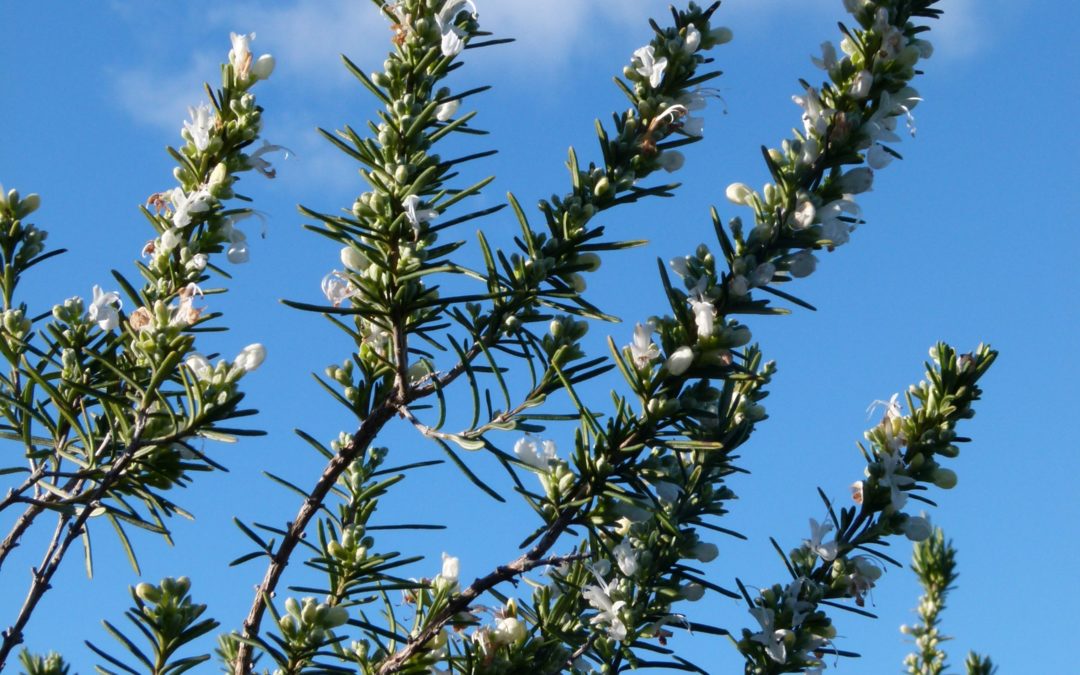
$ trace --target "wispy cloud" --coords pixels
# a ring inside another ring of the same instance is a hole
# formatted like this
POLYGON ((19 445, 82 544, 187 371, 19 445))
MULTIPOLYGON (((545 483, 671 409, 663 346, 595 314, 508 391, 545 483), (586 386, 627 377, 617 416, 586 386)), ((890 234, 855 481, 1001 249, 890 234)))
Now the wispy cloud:
POLYGON ((390 31, 386 22, 371 3, 348 0, 324 0, 319 2, 288 2, 270 6, 259 3, 223 3, 208 11, 207 22, 223 31, 257 31, 259 51, 273 52, 287 73, 302 75, 315 83, 336 81, 343 71, 339 66, 339 54, 344 53, 357 62, 369 61, 381 55, 390 45, 390 31))
POLYGON ((969 58, 989 46, 991 33, 988 18, 985 14, 985 2, 979 3, 969 0, 951 0, 944 4, 945 14, 941 20, 933 22, 929 38, 935 47, 935 55, 949 59, 964 59, 969 58))
POLYGON ((195 53, 188 65, 178 72, 166 72, 165 68, 149 66, 112 71, 114 93, 122 109, 138 122, 163 130, 179 131, 186 116, 188 107, 198 104, 204 97, 198 83, 203 81, 208 73, 213 73, 216 68, 216 59, 205 53, 195 53))

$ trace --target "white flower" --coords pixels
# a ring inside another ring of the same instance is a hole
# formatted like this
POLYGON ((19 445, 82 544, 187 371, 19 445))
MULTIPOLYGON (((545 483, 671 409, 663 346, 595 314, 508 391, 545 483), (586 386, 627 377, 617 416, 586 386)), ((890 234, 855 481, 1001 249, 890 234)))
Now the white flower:
POLYGON ((773 610, 760 607, 755 607, 749 610, 763 629, 759 632, 753 634, 750 639, 764 645, 766 653, 770 658, 778 663, 786 663, 786 647, 784 643, 784 637, 791 631, 774 628, 775 614, 773 610))
POLYGON ((203 355, 196 353, 192 353, 185 359, 185 364, 199 380, 208 381, 212 378, 213 368, 207 359, 203 355))
POLYGON ((884 168, 894 160, 894 155, 887 150, 882 144, 874 144, 866 151, 866 162, 871 168, 876 170, 884 168))
POLYGON ((88 320, 97 323, 100 329, 104 331, 111 331, 119 325, 119 315, 118 310, 122 305, 122 300, 117 292, 103 292, 99 286, 95 285, 92 290, 93 295, 91 304, 88 309, 88 320))
POLYGON ((651 87, 656 88, 660 85, 668 62, 666 57, 655 59, 655 51, 653 45, 647 45, 636 50, 633 54, 640 64, 635 69, 637 73, 648 79, 651 87))
POLYGON ((638 569, 638 555, 628 539, 625 539, 614 547, 612 551, 613 555, 618 566, 623 575, 627 577, 633 576, 638 569))
POLYGON ((469 7, 474 18, 478 15, 476 5, 470 0, 446 0, 443 8, 435 18, 442 37, 440 46, 442 54, 447 57, 452 57, 460 54, 464 47, 465 32, 456 26, 454 20, 460 12, 469 7))
POLYGON ((182 188, 176 187, 169 194, 169 200, 173 207, 172 221, 175 227, 184 228, 191 224, 193 214, 203 213, 211 209, 214 199, 206 189, 197 190, 189 194, 185 194, 182 188))
POLYGON ((716 308, 712 302, 700 297, 697 299, 690 299, 689 302, 694 313, 698 338, 701 339, 712 336, 715 328, 716 308))
POLYGON ((718 90, 711 88, 703 88, 699 87, 679 97, 678 102, 686 111, 681 123, 681 131, 690 136, 699 137, 703 136, 704 119, 691 116, 690 112, 701 110, 706 107, 708 98, 720 98, 718 90))
POLYGON ((797 161, 800 166, 810 166, 820 157, 821 151, 821 144, 816 138, 808 138, 802 144, 801 149, 797 161))
POLYGON ((873 176, 873 170, 867 167, 860 167, 849 171, 843 174, 838 181, 838 185, 845 194, 858 194, 872 190, 873 176))
POLYGON ((662 169, 669 173, 679 170, 684 165, 685 157, 682 153, 676 150, 665 150, 660 155, 657 161, 662 169))
POLYGON ((911 135, 915 135, 914 117, 911 112, 921 100, 916 90, 910 87, 905 87, 898 92, 891 94, 887 91, 882 91, 877 110, 862 126, 862 130, 871 142, 898 142, 901 138, 894 133, 896 123, 896 117, 902 114, 906 116, 908 129, 911 135))
POLYGON ((899 392, 892 395, 888 401, 878 399, 871 402, 867 409, 868 417, 879 407, 884 409, 885 413, 881 423, 898 419, 902 417, 902 411, 899 399, 899 392))
POLYGON ((254 152, 247 156, 247 160, 249 167, 256 170, 266 177, 272 179, 276 177, 276 170, 272 168, 271 163, 262 157, 269 153, 279 151, 284 151, 286 160, 292 153, 289 149, 282 146, 271 144, 264 139, 262 145, 254 152))
POLYGON ((797 203, 795 210, 792 214, 791 223, 792 228, 798 230, 806 229, 812 225, 816 216, 816 208, 810 199, 803 199, 797 203))
POLYGON ((197 253, 192 256, 185 266, 185 268, 196 271, 200 271, 204 270, 208 262, 208 256, 203 253, 197 253))
POLYGON ((686 33, 683 44, 683 51, 687 54, 693 54, 699 49, 701 41, 701 32, 695 27, 693 23, 689 23, 686 28, 686 33))
POLYGON ((451 57, 458 55, 464 48, 464 43, 455 26, 451 28, 442 34, 441 46, 441 50, 444 56, 451 57))
POLYGON ((849 93, 852 97, 858 100, 864 99, 869 95, 873 82, 873 76, 869 71, 864 69, 857 73, 852 82, 849 93))
POLYGON ((854 569, 846 578, 849 586, 849 591, 858 606, 864 606, 863 596, 874 587, 875 583, 880 577, 882 573, 881 569, 866 556, 859 555, 851 558, 850 562, 854 569))
POLYGON ((801 626, 806 617, 815 610, 815 604, 811 602, 799 599, 804 585, 811 582, 805 577, 799 577, 788 584, 785 590, 783 602, 785 606, 791 609, 793 615, 792 620, 793 629, 801 626))
POLYGON ((679 376, 686 372, 694 360, 694 354, 691 348, 687 346, 682 346, 675 350, 667 359, 665 363, 665 367, 672 376, 679 376))
POLYGON ((229 59, 238 79, 246 79, 250 69, 252 61, 252 57, 250 49, 250 42, 255 39, 255 32, 248 34, 244 34, 230 33, 230 37, 232 48, 229 53, 229 59))
POLYGON ((808 276, 816 270, 817 258, 808 250, 803 250, 788 259, 788 270, 793 278, 803 278, 808 276))
POLYGON ((890 487, 890 502, 893 508, 899 510, 906 504, 908 498, 903 488, 916 483, 915 479, 900 472, 906 470, 900 452, 893 451, 880 454, 878 460, 882 467, 884 473, 880 480, 880 484, 890 487))
POLYGON ((449 581, 457 583, 460 571, 460 562, 458 557, 451 556, 444 552, 442 555, 442 565, 440 577, 449 581))
POLYGON ((223 228, 223 232, 230 244, 226 252, 228 261, 235 264, 247 263, 249 259, 249 250, 245 233, 233 225, 233 220, 230 219, 223 228))
POLYGON ((460 100, 454 99, 438 105, 435 110, 435 116, 438 121, 446 121, 452 118, 456 113, 460 106, 460 100))
POLYGON ((846 220, 852 216, 856 216, 860 211, 859 206, 849 199, 840 199, 826 204, 817 210, 817 217, 822 227, 822 237, 836 245, 841 245, 849 241, 849 234, 853 228, 851 223, 846 220))
POLYGON ((175 306, 169 306, 172 311, 170 319, 170 325, 177 326, 184 326, 194 324, 199 318, 203 309, 194 308, 193 304, 195 296, 203 297, 203 292, 199 286, 194 283, 189 283, 179 291, 177 303, 175 306))
POLYGON ((810 518, 811 536, 809 540, 804 540, 804 544, 807 548, 821 557, 825 561, 831 561, 835 559, 838 553, 838 545, 835 540, 828 543, 823 543, 821 539, 833 529, 833 525, 827 521, 823 523, 819 524, 816 519, 810 518))
POLYGON ((637 368, 644 368, 659 357, 660 353, 656 344, 652 342, 651 336, 655 329, 655 325, 651 322, 637 323, 635 327, 633 340, 630 345, 631 355, 637 368))
POLYGON ((554 442, 549 440, 542 441, 539 448, 536 441, 529 436, 525 436, 516 442, 514 448, 514 453, 520 461, 541 471, 548 471, 552 462, 557 460, 557 450, 554 442))
POLYGON ((817 90, 812 87, 808 87, 805 96, 793 96, 792 100, 805 110, 802 117, 807 137, 812 133, 819 137, 823 136, 831 125, 832 117, 835 111, 824 106, 819 97, 817 90))
POLYGON ((266 358, 266 351, 263 345, 259 343, 254 343, 242 349, 235 359, 233 364, 235 368, 239 368, 245 372, 250 372, 258 368, 266 358))
POLYGON ((419 196, 414 194, 405 198, 402 203, 405 209, 406 216, 414 231, 418 234, 422 224, 430 221, 439 216, 438 210, 433 209, 422 209, 418 208, 421 201, 419 196))
POLYGON ((825 42, 821 44, 822 58, 811 57, 812 63, 826 72, 835 66, 837 62, 837 57, 834 45, 830 42, 825 42))
POLYGON ((267 79, 273 71, 275 64, 274 58, 267 53, 254 60, 250 49, 250 44, 257 35, 253 32, 249 34, 230 33, 230 37, 232 48, 229 53, 229 59, 238 80, 246 80, 250 74, 256 79, 267 79))
POLYGON ((174 249, 183 240, 178 229, 174 227, 166 230, 161 234, 160 239, 160 251, 168 252, 174 249))
POLYGON ((611 596, 613 584, 606 583, 598 570, 602 569, 598 563, 592 569, 600 585, 587 585, 582 590, 582 596, 599 612, 589 620, 591 624, 607 624, 607 635, 612 639, 621 641, 627 638, 627 629, 619 614, 620 610, 627 605, 624 600, 614 601, 611 596))
POLYGON ((682 492, 682 488, 678 484, 668 481, 659 480, 652 483, 656 496, 661 502, 668 504, 674 503, 682 492))
POLYGON ((736 204, 745 205, 751 205, 755 194, 751 188, 743 183, 732 183, 726 189, 725 194, 728 200, 736 204))
POLYGON ((895 59, 906 45, 906 39, 901 30, 889 22, 888 10, 881 6, 875 15, 873 28, 881 34, 881 47, 878 53, 883 59, 895 59))
POLYGON ((197 150, 201 152, 206 150, 210 141, 210 134, 215 124, 213 109, 205 103, 195 107, 189 107, 188 111, 191 118, 190 122, 185 121, 184 126, 197 150))
POLYGON ((679 258, 674 258, 669 261, 669 265, 675 273, 681 278, 686 278, 689 273, 688 257, 681 257, 679 258))
POLYGON ((324 294, 334 307, 338 307, 345 300, 354 295, 354 290, 346 278, 339 272, 335 270, 323 277, 321 284, 321 288, 324 294))

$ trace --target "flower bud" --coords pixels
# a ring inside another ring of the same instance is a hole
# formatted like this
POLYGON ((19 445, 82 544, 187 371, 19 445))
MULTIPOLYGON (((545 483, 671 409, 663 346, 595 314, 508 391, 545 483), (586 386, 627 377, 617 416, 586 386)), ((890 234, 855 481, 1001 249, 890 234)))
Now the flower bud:
POLYGON ((528 633, 524 624, 518 619, 514 617, 506 617, 499 620, 493 634, 493 641, 497 644, 506 645, 518 643, 525 640, 528 633))
POLYGON ((927 539, 932 533, 932 527, 929 521, 922 517, 912 516, 907 518, 903 525, 904 534, 909 540, 917 542, 927 539))
POLYGON ((144 601, 157 604, 161 599, 161 593, 158 588, 148 583, 142 582, 135 587, 135 592, 138 597, 144 601))
POLYGON ((789 259, 788 266, 788 270, 793 278, 803 278, 808 276, 813 273, 816 268, 817 258, 807 249, 796 254, 789 259))
POLYGON ((287 613, 296 617, 300 618, 300 605, 296 599, 292 597, 286 599, 284 605, 287 613))
POLYGON ((751 205, 754 193, 745 183, 732 183, 726 189, 725 193, 728 200, 736 204, 745 205, 751 205))
POLYGON ((238 355, 234 361, 234 366, 246 372, 250 372, 258 368, 265 359, 266 355, 266 351, 263 345, 259 343, 254 343, 244 348, 238 355))
POLYGON ((685 164, 685 156, 680 152, 676 150, 665 150, 657 160, 660 167, 667 172, 671 173, 680 169, 685 164))
POLYGON ((687 601, 695 602, 701 599, 704 595, 704 587, 700 584, 695 582, 691 582, 680 587, 681 594, 687 601))
POLYGON ((733 39, 733 33, 731 29, 726 27, 718 27, 709 32, 709 36, 710 40, 714 46, 725 44, 733 39))
POLYGON ((339 606, 329 607, 324 616, 322 622, 323 627, 327 629, 332 629, 340 626, 344 624, 348 621, 348 614, 346 610, 339 606))
POLYGON ((706 542, 698 542, 693 548, 691 552, 691 557, 706 563, 715 559, 719 553, 718 548, 715 544, 706 542))
POLYGON ((18 214, 21 219, 29 215, 40 207, 40 199, 39 195, 35 193, 31 193, 21 200, 19 204, 18 214))
POLYGON ((957 483, 957 474, 950 469, 939 467, 933 473, 932 480, 935 485, 943 489, 952 489, 957 483))
POLYGON ((435 116, 438 121, 446 121, 452 118, 456 113, 460 106, 460 100, 455 99, 438 105, 435 111, 435 116))
POLYGON ((580 254, 576 257, 575 262, 577 264, 583 265, 585 270, 590 271, 597 271, 601 266, 601 258, 595 253, 590 252, 588 253, 580 254))
POLYGON ((275 67, 276 63, 274 57, 269 54, 262 54, 251 67, 251 73, 257 80, 263 80, 268 79, 275 67))
POLYGON ((694 354, 692 349, 687 346, 680 347, 668 357, 665 363, 665 367, 672 376, 680 376, 687 371, 692 364, 694 359, 694 354))
POLYGON ((602 176, 596 183, 593 189, 594 198, 604 198, 614 191, 612 186, 607 176, 602 176))

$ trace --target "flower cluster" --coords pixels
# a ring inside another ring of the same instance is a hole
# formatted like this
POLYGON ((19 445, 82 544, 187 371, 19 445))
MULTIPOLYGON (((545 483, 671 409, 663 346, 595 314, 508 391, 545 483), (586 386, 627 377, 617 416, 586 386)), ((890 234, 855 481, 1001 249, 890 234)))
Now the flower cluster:
POLYGON ((904 415, 897 396, 876 403, 886 408, 881 421, 864 435, 871 447, 863 450, 867 458, 866 479, 853 485, 854 507, 843 508, 837 516, 830 503, 828 520, 822 523, 810 518, 810 537, 785 560, 795 579, 782 591, 778 585, 755 598, 745 597, 763 630, 756 632, 745 630, 739 645, 755 672, 771 673, 799 667, 824 668, 822 647, 836 635, 829 619, 819 608, 823 601, 850 600, 859 608, 880 578, 885 564, 894 562, 876 551, 886 537, 900 535, 919 543, 929 538, 933 531, 928 519, 901 511, 916 491, 931 483, 948 490, 957 483, 955 473, 940 466, 937 459, 957 456, 955 424, 972 415, 971 405, 982 393, 976 383, 995 360, 996 352, 982 345, 972 354, 960 355, 943 343, 929 351, 935 365, 926 372, 926 379, 908 389, 909 414, 904 415))
POLYGON ((921 30, 909 22, 913 16, 933 16, 923 12, 925 1, 912 6, 889 0, 844 3, 859 25, 845 30, 839 54, 831 42, 822 45, 822 57, 812 59, 831 79, 820 87, 809 86, 792 98, 802 111, 802 132, 765 155, 773 180, 759 192, 743 183, 732 183, 725 192, 732 203, 750 207, 754 213, 754 227, 747 233, 738 217, 731 222, 735 242, 726 244, 729 267, 727 282, 732 299, 749 303, 749 290, 813 274, 818 260, 812 252, 822 248, 830 250, 847 242, 862 213, 854 196, 872 189, 875 173, 900 156, 891 145, 901 141, 895 130, 899 119, 906 117, 910 131, 914 133, 912 111, 921 99, 909 84, 918 61, 932 55, 930 43, 917 37, 921 30))

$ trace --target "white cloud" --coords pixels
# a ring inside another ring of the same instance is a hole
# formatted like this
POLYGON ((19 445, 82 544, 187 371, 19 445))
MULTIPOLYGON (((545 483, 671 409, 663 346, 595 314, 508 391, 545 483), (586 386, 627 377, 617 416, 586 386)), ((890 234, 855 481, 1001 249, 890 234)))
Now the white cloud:
POLYGON ((391 34, 387 23, 372 4, 353 0, 325 0, 320 2, 304 2, 282 3, 268 7, 262 4, 224 3, 209 10, 206 21, 224 31, 257 33, 257 51, 273 52, 281 67, 318 81, 335 82, 344 71, 340 66, 339 55, 343 52, 356 62, 371 61, 389 48, 391 34))
POLYGON ((112 72, 114 92, 122 108, 138 122, 164 130, 176 131, 177 138, 187 113, 187 107, 196 105, 206 99, 201 84, 208 74, 216 72, 216 59, 207 54, 196 53, 189 64, 183 71, 166 73, 153 67, 144 67, 112 72))
POLYGON ((655 9, 657 5, 647 0, 632 0, 592 2, 577 0, 551 0, 541 3, 530 0, 488 0, 480 9, 482 26, 500 37, 513 37, 517 42, 506 49, 502 56, 517 67, 526 62, 542 70, 555 71, 564 67, 582 43, 595 41, 600 34, 610 34, 613 22, 620 28, 636 24, 640 27, 643 40, 649 36, 647 22, 650 6, 655 9))
POLYGON ((985 16, 980 16, 979 5, 971 0, 951 0, 942 8, 946 11, 941 19, 929 22, 932 29, 927 38, 935 45, 935 55, 940 57, 961 59, 970 57, 987 46, 990 34, 985 16))

